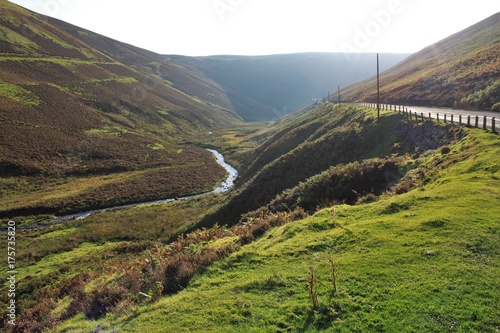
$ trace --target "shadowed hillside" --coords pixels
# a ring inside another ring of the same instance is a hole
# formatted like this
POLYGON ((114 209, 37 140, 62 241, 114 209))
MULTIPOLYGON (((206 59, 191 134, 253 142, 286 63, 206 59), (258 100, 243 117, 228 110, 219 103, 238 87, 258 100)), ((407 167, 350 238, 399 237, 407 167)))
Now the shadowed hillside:
MULTIPOLYGON (((337 96, 337 86, 344 87, 373 75, 375 54, 323 53, 299 53, 292 54, 261 56, 224 56, 194 57, 172 56, 170 57, 189 68, 201 71, 205 75, 211 78, 223 88, 235 109, 245 120, 266 120, 275 119, 305 107, 313 102, 311 100, 326 98, 330 92, 332 96, 337 96)), ((384 54, 384 61, 381 65, 381 69, 388 69, 408 56, 407 54, 384 54)))
POLYGON ((345 164, 377 158, 385 158, 410 154, 419 154, 423 151, 434 149, 460 138, 462 134, 458 128, 435 126, 429 123, 415 127, 406 125, 397 113, 389 113, 378 122, 370 110, 356 108, 352 105, 340 106, 329 103, 318 103, 302 111, 289 116, 273 126, 268 134, 269 139, 253 151, 242 165, 236 189, 225 204, 206 215, 198 226, 211 226, 216 223, 232 225, 240 221, 241 215, 254 210, 268 203, 285 190, 294 188, 311 177, 318 176, 308 186, 312 188, 319 183, 328 189, 315 194, 299 192, 290 196, 294 199, 278 200, 270 205, 281 205, 281 209, 286 210, 297 206, 314 211, 316 207, 336 200, 341 202, 354 203, 363 196, 369 193, 381 194, 389 185, 403 176, 396 165, 398 161, 390 159, 382 163, 374 162, 342 168, 345 164), (350 173, 353 168, 361 174, 360 179, 354 180, 356 173, 350 173), (342 193, 338 198, 335 193, 342 193), (346 176, 350 180, 341 179, 346 176))
MULTIPOLYGON (((382 101, 386 103, 466 108, 487 110, 500 109, 500 105, 493 106, 500 102, 500 85, 498 81, 500 76, 500 63, 498 57, 500 50, 500 13, 496 13, 490 17, 474 25, 412 55, 397 65, 381 74, 380 91, 382 101)), ((376 101, 376 78, 372 78, 346 88, 343 93, 349 101, 376 101)))

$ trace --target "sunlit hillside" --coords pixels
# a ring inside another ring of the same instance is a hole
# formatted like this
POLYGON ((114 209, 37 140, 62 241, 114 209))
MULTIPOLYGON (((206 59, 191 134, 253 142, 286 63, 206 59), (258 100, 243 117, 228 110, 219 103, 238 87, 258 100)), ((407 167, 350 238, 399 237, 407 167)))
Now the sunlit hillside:
MULTIPOLYGON (((389 70, 381 73, 380 92, 380 98, 385 103, 393 103, 413 105, 437 106, 489 110, 500 110, 500 105, 494 106, 500 102, 500 63, 497 58, 500 51, 500 12, 435 44, 431 45, 409 57, 389 70)), ((351 101, 376 101, 376 79, 372 78, 353 85, 344 90, 345 97, 351 101)))

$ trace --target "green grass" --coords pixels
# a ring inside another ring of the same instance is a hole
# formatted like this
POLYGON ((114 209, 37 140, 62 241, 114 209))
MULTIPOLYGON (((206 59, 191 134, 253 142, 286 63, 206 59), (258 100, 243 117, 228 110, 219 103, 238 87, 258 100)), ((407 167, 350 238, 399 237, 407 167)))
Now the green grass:
MULTIPOLYGON (((500 200, 500 141, 497 135, 476 129, 466 130, 460 141, 420 154, 407 154, 403 158, 412 174, 420 176, 413 190, 401 195, 387 193, 375 198, 376 202, 351 206, 338 204, 330 208, 328 201, 312 216, 264 232, 266 223, 260 212, 247 216, 248 225, 197 231, 165 247, 172 234, 193 226, 212 209, 226 202, 231 195, 211 195, 164 205, 153 205, 106 212, 50 228, 19 233, 18 238, 19 308, 28 309, 18 317, 31 330, 38 321, 51 332, 95 332, 99 323, 106 331, 151 332, 369 332, 376 331, 399 332, 493 332, 500 324, 495 316, 500 310, 495 289, 498 284, 499 231, 500 223, 495 210, 500 200), (89 311, 99 305, 99 297, 117 297, 106 316, 90 321, 89 311), (311 270, 317 273, 318 282, 314 285, 320 305, 315 310, 306 286, 310 281, 311 270), (332 286, 329 258, 336 262, 337 291, 332 286), (210 266, 215 251, 223 249, 220 259, 210 266), (182 278, 178 289, 170 276, 182 278), (153 295, 152 300, 139 295, 139 291, 153 295), (261 236, 257 241, 245 246, 254 236, 261 236)), ((303 123, 308 135, 303 145, 308 146, 340 130, 328 122, 318 127, 308 122, 317 116, 326 117, 335 109, 322 105, 310 114, 296 115, 291 124, 282 123, 268 133, 259 126, 216 132, 206 139, 215 141, 230 152, 231 144, 246 146, 284 130, 281 143, 300 133, 293 129, 303 123)), ((96 180, 100 192, 109 185, 143 174, 149 177, 149 170, 94 177, 61 179, 49 190, 46 184, 26 181, 14 189, 16 178, 5 179, 4 187, 11 188, 10 198, 36 192, 55 198, 76 197, 96 180)), ((380 122, 374 122, 372 109, 351 110, 349 105, 347 115, 355 115, 368 130, 358 131, 358 137, 372 141, 373 154, 382 156, 390 153, 393 141, 383 136, 398 123, 394 113, 383 113, 380 122)), ((370 176, 369 170, 377 168, 377 159, 337 167, 342 177, 353 178, 343 168, 370 176)), ((299 185, 298 196, 306 196, 315 186, 332 187, 315 176, 299 185)), ((457 132, 436 124, 433 134, 457 132)), ((154 153, 157 141, 149 141, 146 151, 154 153)), ((412 143, 399 140, 402 148, 412 143)), ((276 215, 277 220, 290 221, 276 215)))
POLYGON ((77 228, 70 227, 70 228, 58 230, 50 231, 39 236, 41 237, 37 238, 40 240, 53 239, 61 238, 65 236, 69 235, 77 231, 77 228))
POLYGON ((500 200, 500 175, 497 163, 500 157, 500 141, 498 136, 473 129, 467 137, 451 147, 451 153, 444 155, 437 151, 422 158, 421 165, 429 167, 439 165, 428 176, 426 184, 403 195, 391 196, 369 204, 353 206, 341 205, 318 211, 314 216, 273 229, 258 240, 213 265, 203 274, 194 279, 185 290, 175 295, 163 298, 155 304, 137 306, 126 315, 109 314, 97 321, 89 321, 79 315, 58 327, 57 332, 92 331, 99 322, 108 328, 126 332, 382 332, 496 332, 500 326, 498 315, 500 310, 498 290, 500 271, 498 266, 500 245, 498 207, 500 200), (314 311, 306 286, 311 266, 316 272, 320 282, 316 285, 320 308, 314 311), (333 258, 337 265, 337 292, 333 290, 328 258, 333 258))
MULTIPOLYGON (((74 265, 79 262, 89 260, 93 260, 92 258, 100 257, 105 253, 109 253, 113 248, 120 244, 120 242, 110 242, 105 244, 82 243, 77 247, 69 251, 62 253, 48 255, 33 265, 25 266, 19 269, 18 279, 22 279, 28 276, 44 276, 57 271, 62 267, 70 264, 74 265)), ((64 233, 64 231, 60 231, 59 234, 61 237, 64 233)), ((68 231, 66 235, 71 234, 68 231)))
MULTIPOLYGON (((167 204, 156 204, 105 212, 88 217, 83 220, 67 222, 56 226, 16 233, 16 264, 18 284, 16 302, 19 310, 37 311, 32 309, 42 304, 43 318, 47 318, 54 304, 56 313, 63 313, 73 305, 78 294, 77 288, 82 288, 89 293, 107 281, 112 281, 127 271, 135 269, 144 263, 143 255, 149 258, 159 242, 150 241, 164 241, 186 224, 191 224, 211 206, 224 199, 224 195, 210 195, 185 201, 178 201, 167 204)), ((29 331, 33 331, 33 324, 42 319, 24 313, 18 321, 30 322, 29 331)), ((4 267, 0 272, 0 277, 5 280, 8 268, 4 267)))
POLYGON ((35 95, 31 92, 18 85, 0 81, 0 96, 19 102, 25 105, 29 105, 36 106, 40 104, 41 100, 35 95))
POLYGON ((158 143, 154 143, 156 144, 151 144, 147 146, 153 150, 163 150, 166 148, 162 145, 164 144, 158 143))
POLYGON ((0 40, 9 42, 14 43, 19 47, 30 49, 34 51, 38 50, 39 48, 37 44, 21 34, 8 28, 4 26, 0 26, 0 40))
POLYGON ((159 240, 166 241, 172 236, 188 225, 194 224, 199 217, 203 215, 206 210, 224 200, 224 195, 208 195, 185 201, 177 201, 166 204, 157 204, 145 205, 112 211, 103 212, 90 216, 83 220, 69 222, 43 229, 19 233, 17 241, 21 249, 17 256, 18 265, 28 268, 47 256, 60 253, 64 254, 77 248, 82 244, 87 243, 102 244, 107 242, 128 241, 142 242, 140 241, 159 240))
POLYGON ((222 154, 224 155, 226 161, 237 168, 241 165, 246 157, 254 151, 256 147, 263 143, 264 140, 269 137, 270 129, 270 123, 262 122, 250 122, 236 125, 229 128, 218 129, 212 132, 211 134, 205 133, 193 140, 193 143, 205 147, 210 147, 216 149, 222 154))

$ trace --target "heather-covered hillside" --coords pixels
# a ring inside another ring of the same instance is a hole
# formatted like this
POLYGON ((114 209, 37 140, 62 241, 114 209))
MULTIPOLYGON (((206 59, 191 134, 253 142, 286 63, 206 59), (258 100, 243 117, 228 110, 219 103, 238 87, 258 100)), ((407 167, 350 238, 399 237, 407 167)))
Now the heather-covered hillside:
MULTIPOLYGON (((472 26, 426 48, 414 54, 395 66, 381 74, 380 89, 380 99, 385 103, 449 107, 488 110, 499 110, 500 96, 499 91, 500 64, 498 57, 500 50, 500 13, 497 13, 472 26)), ((376 81, 374 77, 346 88, 343 92, 349 101, 376 101, 376 81)))

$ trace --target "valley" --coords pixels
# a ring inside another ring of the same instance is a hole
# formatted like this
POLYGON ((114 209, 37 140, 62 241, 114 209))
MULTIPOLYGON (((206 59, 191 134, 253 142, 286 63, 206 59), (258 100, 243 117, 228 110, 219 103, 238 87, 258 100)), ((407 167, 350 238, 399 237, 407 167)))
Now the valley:
MULTIPOLYGON (((197 57, 157 54, 27 10, 4 0, 0 2, 0 226, 9 254, 8 264, 0 267, 2 305, 15 303, 15 310, 0 307, 1 330, 8 332, 411 332, 496 332, 500 329, 498 285, 500 249, 498 206, 500 199, 500 139, 497 131, 432 119, 418 120, 390 110, 378 111, 365 103, 375 101, 374 54, 304 53, 248 57, 228 55, 197 57)), ((495 56, 500 40, 498 13, 415 54, 382 54, 382 103, 485 110, 497 118, 499 66, 495 56)))

